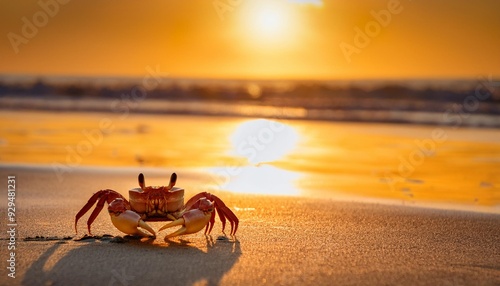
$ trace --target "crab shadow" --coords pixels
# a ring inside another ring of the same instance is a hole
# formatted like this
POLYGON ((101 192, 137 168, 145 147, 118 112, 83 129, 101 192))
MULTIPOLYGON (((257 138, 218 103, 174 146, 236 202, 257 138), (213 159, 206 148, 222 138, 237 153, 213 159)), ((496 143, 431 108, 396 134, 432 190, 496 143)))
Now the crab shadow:
POLYGON ((206 251, 190 245, 188 241, 181 240, 177 241, 165 240, 167 245, 155 245, 150 241, 135 241, 123 243, 82 242, 82 246, 70 250, 64 254, 64 244, 56 243, 44 252, 27 270, 22 283, 24 285, 139 285, 147 284, 152 285, 190 285, 202 283, 206 285, 218 285, 226 273, 230 271, 241 255, 241 250, 239 241, 217 240, 207 237, 206 242, 207 246, 206 251))

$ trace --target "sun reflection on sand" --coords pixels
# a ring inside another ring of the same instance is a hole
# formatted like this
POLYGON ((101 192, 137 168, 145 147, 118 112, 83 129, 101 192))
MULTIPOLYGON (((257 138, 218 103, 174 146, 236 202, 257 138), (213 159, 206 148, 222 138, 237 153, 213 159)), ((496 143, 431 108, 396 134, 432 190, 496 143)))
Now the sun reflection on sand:
POLYGON ((219 176, 219 188, 222 189, 237 193, 276 195, 296 196, 300 194, 299 188, 295 186, 295 182, 299 179, 299 173, 285 170, 269 165, 261 165, 257 166, 250 166, 238 167, 236 176, 224 176, 224 168, 218 168, 212 169, 213 173, 219 176))
POLYGON ((240 124, 229 137, 232 147, 228 152, 233 156, 245 159, 243 164, 239 166, 228 166, 216 168, 210 170, 219 178, 218 182, 219 188, 239 193, 243 193, 277 195, 299 195, 299 189, 295 184, 299 177, 299 173, 282 169, 272 164, 284 159, 287 155, 291 154, 296 147, 299 137, 298 132, 292 127, 279 121, 263 119, 257 119, 255 120, 248 120, 240 124))
POLYGON ((238 157, 242 157, 247 159, 250 164, 255 164, 271 162, 282 159, 291 152, 296 146, 298 141, 299 135, 295 129, 289 125, 274 120, 260 119, 255 120, 248 120, 239 125, 236 129, 229 137, 233 147, 230 153, 238 157))

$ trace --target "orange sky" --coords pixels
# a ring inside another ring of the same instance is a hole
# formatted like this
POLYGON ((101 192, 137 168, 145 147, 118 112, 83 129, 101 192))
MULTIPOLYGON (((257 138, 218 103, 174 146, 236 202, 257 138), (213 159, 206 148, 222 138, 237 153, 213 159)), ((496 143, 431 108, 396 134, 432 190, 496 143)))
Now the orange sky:
MULTIPOLYGON (((58 11, 46 17, 38 1, 2 1, 0 32, 3 36, 0 45, 0 74, 67 75, 144 75, 146 66, 159 66, 164 74, 172 77, 235 78, 289 78, 312 79, 387 78, 427 78, 474 77, 482 75, 500 76, 500 1, 416 0, 365 0, 355 1, 327 0, 281 0, 188 0, 108 1, 96 0, 78 1, 58 0, 68 4, 57 4, 58 11), (355 26, 363 31, 370 22, 372 28, 369 43, 362 47, 355 44, 355 26), (386 10, 392 6, 391 19, 383 26, 375 23, 371 11, 386 10), (23 33, 23 16, 32 23, 34 15, 40 26, 34 35, 23 33), (357 51, 346 57, 341 47, 341 42, 357 51), (221 10, 217 11, 213 3, 218 3, 221 10)), ((42 3, 52 3, 52 9, 57 0, 41 0, 42 3)))

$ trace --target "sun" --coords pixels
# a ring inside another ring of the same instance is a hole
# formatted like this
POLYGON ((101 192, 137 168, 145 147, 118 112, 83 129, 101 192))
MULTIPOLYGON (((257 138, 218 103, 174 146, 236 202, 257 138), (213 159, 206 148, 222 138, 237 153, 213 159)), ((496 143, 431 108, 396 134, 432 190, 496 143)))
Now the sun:
POLYGON ((270 0, 264 1, 254 1, 256 0, 247 2, 248 4, 244 8, 242 20, 246 33, 252 41, 284 41, 290 38, 293 33, 296 20, 296 17, 290 4, 285 1, 274 1, 270 0))
POLYGON ((286 26, 287 19, 283 12, 279 10, 276 7, 268 6, 262 8, 255 12, 255 17, 254 21, 255 27, 260 33, 270 34, 271 35, 275 35, 283 32, 286 26))

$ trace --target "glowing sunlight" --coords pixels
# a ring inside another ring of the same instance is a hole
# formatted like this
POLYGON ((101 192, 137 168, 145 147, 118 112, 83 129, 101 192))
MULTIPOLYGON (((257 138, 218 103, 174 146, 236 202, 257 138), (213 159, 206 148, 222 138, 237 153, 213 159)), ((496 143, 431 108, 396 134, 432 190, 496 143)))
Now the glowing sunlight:
POLYGON ((293 26, 297 21, 297 15, 295 15, 293 8, 288 3, 280 1, 256 1, 250 3, 244 11, 242 19, 245 29, 250 36, 250 41, 258 41, 265 40, 266 42, 260 42, 265 43, 268 41, 277 42, 286 42, 291 39, 291 34, 297 29, 293 26))
POLYGON ((233 148, 230 155, 247 158, 248 162, 252 164, 257 164, 275 161, 281 159, 293 150, 296 146, 299 136, 296 130, 292 127, 277 121, 264 119, 250 120, 239 125, 230 138, 233 148))
POLYGON ((257 28, 262 32, 266 33, 275 34, 283 31, 285 27, 285 23, 286 19, 279 10, 268 7, 258 12, 255 23, 257 28))
POLYGON ((212 171, 219 179, 218 188, 237 193, 276 195, 296 196, 300 194, 299 188, 295 186, 295 182, 299 179, 299 173, 294 172, 281 169, 268 165, 261 165, 259 166, 255 166, 237 167, 233 168, 234 176, 229 175, 223 168, 212 169, 212 171))
POLYGON ((261 119, 249 120, 241 123, 231 135, 230 139, 232 147, 229 155, 246 158, 249 165, 245 165, 211 169, 212 173, 217 177, 217 184, 219 188, 239 193, 243 193, 277 195, 299 195, 299 190, 294 184, 300 175, 297 173, 277 168, 268 164, 282 159, 293 151, 297 144, 299 136, 296 130, 292 127, 284 123, 273 120, 261 119))

